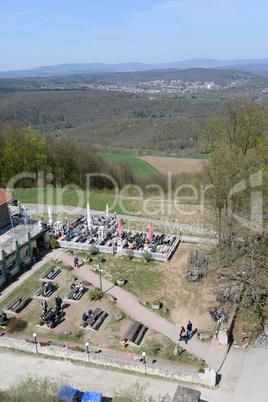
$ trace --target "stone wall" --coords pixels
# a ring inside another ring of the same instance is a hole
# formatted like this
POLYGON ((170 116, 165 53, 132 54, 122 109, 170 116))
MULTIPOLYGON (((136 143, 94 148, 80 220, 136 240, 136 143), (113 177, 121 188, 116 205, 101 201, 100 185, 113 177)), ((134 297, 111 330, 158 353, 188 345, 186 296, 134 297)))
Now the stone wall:
POLYGON ((222 345, 228 345, 230 337, 231 332, 233 327, 234 321, 234 315, 232 314, 229 319, 227 323, 228 324, 222 323, 221 326, 218 336, 218 343, 222 345))
POLYGON ((191 383, 212 387, 215 387, 216 383, 216 374, 214 370, 210 369, 205 369, 205 373, 199 373, 176 368, 151 364, 118 358, 98 354, 94 354, 69 350, 65 347, 54 346, 50 345, 41 347, 39 343, 36 345, 33 343, 6 337, 0 337, 0 347, 15 349, 30 353, 38 353, 43 355, 56 357, 85 362, 92 364, 100 365, 106 368, 111 367, 138 373, 147 374, 154 376, 191 383))

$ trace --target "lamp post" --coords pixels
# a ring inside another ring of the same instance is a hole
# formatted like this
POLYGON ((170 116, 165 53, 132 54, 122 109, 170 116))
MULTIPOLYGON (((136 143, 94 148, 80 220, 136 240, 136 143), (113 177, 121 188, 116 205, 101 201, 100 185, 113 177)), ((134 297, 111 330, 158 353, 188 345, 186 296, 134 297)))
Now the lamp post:
POLYGON ((146 364, 146 359, 145 361, 146 353, 147 352, 142 352, 143 360, 143 364, 146 364))
POLYGON ((66 216, 65 219, 66 225, 68 221, 67 217, 66 216))
POLYGON ((85 345, 87 349, 87 354, 89 354, 90 353, 89 348, 89 342, 86 342, 85 345))
POLYGON ((100 264, 101 266, 100 262, 99 249, 98 247, 98 268, 99 272, 100 284, 100 294, 102 297, 102 286, 101 273, 100 264))
POLYGON ((37 352, 37 338, 36 340, 37 334, 35 333, 33 333, 34 342, 36 350, 36 354, 37 352))

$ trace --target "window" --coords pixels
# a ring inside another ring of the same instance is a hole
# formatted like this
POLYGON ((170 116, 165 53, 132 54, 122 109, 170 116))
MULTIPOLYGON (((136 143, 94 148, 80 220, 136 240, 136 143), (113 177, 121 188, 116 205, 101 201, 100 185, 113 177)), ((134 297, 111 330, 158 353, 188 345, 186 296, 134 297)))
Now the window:
POLYGON ((27 249, 23 250, 25 251, 20 252, 20 256, 21 262, 25 260, 29 255, 29 250, 27 249))

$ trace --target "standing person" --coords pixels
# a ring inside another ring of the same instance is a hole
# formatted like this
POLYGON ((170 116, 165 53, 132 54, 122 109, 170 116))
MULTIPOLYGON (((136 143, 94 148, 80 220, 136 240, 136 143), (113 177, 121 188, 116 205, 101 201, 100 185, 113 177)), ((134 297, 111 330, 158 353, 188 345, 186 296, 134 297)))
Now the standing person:
POLYGON ((55 298, 55 303, 59 310, 61 310, 62 299, 57 295, 55 298))
POLYGON ((78 267, 78 263, 79 261, 77 256, 75 256, 74 259, 74 267, 78 267))
POLYGON ((191 340, 192 334, 192 324, 189 319, 187 326, 187 338, 188 336, 191 340))
POLYGON ((46 315, 47 309, 47 303, 45 299, 44 301, 42 301, 41 305, 40 305, 43 310, 45 313, 46 315))

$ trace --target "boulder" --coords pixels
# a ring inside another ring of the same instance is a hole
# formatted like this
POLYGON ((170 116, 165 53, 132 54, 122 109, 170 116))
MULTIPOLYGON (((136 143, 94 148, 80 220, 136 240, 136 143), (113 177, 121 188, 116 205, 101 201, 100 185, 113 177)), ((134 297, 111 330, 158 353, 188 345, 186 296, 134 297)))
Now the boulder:
POLYGON ((112 294, 108 293, 106 295, 108 299, 109 300, 114 302, 115 300, 116 302, 116 296, 115 298, 112 294))
POLYGON ((210 334, 204 333, 200 333, 200 340, 205 339, 203 340, 207 340, 211 338, 213 336, 210 334))
POLYGON ((142 297, 140 299, 140 303, 145 306, 149 303, 142 297))
POLYGON ((72 332, 67 330, 65 331, 60 332, 61 337, 62 336, 67 336, 65 337, 72 335, 72 332))
POLYGON ((203 364, 204 362, 204 360, 198 356, 192 353, 188 352, 187 353, 187 357, 192 360, 198 363, 203 364))
POLYGON ((115 320, 118 321, 124 318, 124 313, 120 311, 119 311, 115 313, 114 316, 115 320))

